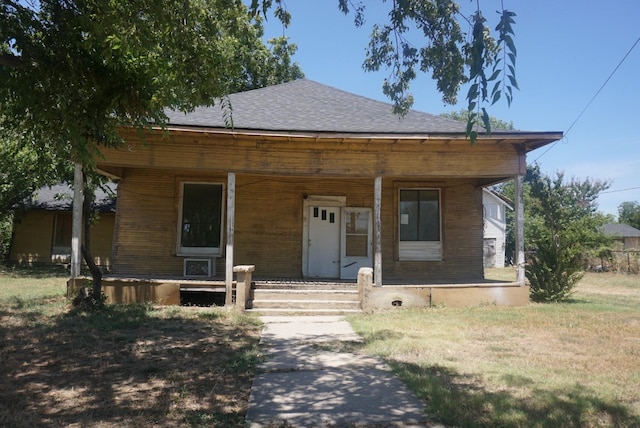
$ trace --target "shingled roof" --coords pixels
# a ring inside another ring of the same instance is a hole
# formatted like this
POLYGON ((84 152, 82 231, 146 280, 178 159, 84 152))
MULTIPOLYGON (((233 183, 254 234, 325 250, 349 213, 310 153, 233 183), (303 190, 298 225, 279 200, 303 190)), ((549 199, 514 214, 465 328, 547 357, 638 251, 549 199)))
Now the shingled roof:
MULTIPOLYGON (((466 123, 439 116, 412 110, 404 118, 393 114, 391 104, 378 101, 341 90, 307 79, 300 79, 282 84, 229 95, 233 111, 233 129, 278 131, 397 134, 462 133, 466 132, 466 123)), ((168 110, 169 124, 203 127, 215 127, 224 128, 225 124, 220 106, 198 108, 193 112, 187 114, 168 110)))
POLYGON ((616 237, 620 238, 627 237, 625 238, 634 237, 640 237, 640 230, 626 224, 606 224, 601 227, 604 235, 612 237, 616 237))
MULTIPOLYGON (((70 185, 63 183, 50 186, 45 186, 37 190, 26 204, 29 209, 52 211, 71 211, 73 203, 73 191, 70 185)), ((100 212, 115 212, 117 185, 114 183, 107 183, 105 186, 107 190, 106 192, 100 188, 96 189, 93 209, 100 212)))

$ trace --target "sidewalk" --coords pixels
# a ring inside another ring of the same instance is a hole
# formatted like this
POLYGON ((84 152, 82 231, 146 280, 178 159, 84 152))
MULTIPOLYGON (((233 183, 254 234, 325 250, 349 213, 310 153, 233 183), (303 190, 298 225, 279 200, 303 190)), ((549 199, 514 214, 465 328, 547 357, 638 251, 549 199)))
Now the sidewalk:
POLYGON ((390 370, 379 358, 330 351, 337 346, 335 342, 363 341, 341 317, 329 316, 295 316, 290 317, 261 317, 265 325, 262 332, 261 343, 267 358, 258 368, 258 373, 253 382, 246 419, 251 428, 270 427, 323 427, 327 426, 344 427, 426 427, 425 407, 390 370))

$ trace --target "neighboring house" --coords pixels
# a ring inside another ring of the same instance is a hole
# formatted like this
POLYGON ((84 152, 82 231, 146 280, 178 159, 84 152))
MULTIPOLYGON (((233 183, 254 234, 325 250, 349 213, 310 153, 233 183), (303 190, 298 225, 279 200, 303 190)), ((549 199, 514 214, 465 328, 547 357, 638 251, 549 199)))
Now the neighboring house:
POLYGON ((505 266, 506 234, 506 209, 513 210, 512 202, 498 193, 490 189, 484 188, 483 193, 484 223, 484 245, 483 249, 484 259, 484 267, 494 267, 501 268, 505 266))
POLYGON ((137 130, 124 128, 120 131, 125 143, 121 149, 101 148, 103 156, 96 158, 97 168, 110 177, 120 180, 112 268, 118 277, 141 278, 219 277, 230 285, 233 265, 255 265, 254 278, 346 280, 355 283, 361 268, 373 268, 374 293, 363 292, 362 299, 378 299, 372 306, 395 306, 407 292, 419 295, 422 303, 436 303, 442 294, 468 303, 495 302, 501 304, 528 301, 528 289, 524 284, 486 285, 483 270, 483 188, 526 173, 526 153, 562 138, 562 132, 495 131, 491 136, 481 135, 473 145, 466 137, 466 123, 411 110, 403 119, 392 114, 392 106, 304 79, 231 95, 233 128, 225 127, 225 115, 220 107, 200 108, 189 114, 170 112, 166 132, 159 130, 140 135, 137 130))
MULTIPOLYGON (((45 263, 66 264, 70 262, 71 251, 73 190, 66 184, 59 184, 51 187, 47 186, 36 191, 32 197, 21 206, 17 213, 13 230, 10 254, 10 261, 23 264, 45 263)), ((91 229, 91 250, 96 263, 104 268, 109 269, 111 264, 111 252, 113 232, 115 221, 115 194, 116 188, 114 184, 110 184, 108 193, 97 189, 93 209, 98 215, 98 219, 91 229)))
POLYGON ((628 250, 640 250, 640 230, 625 224, 606 224, 602 226, 603 233, 607 236, 612 238, 617 243, 618 249, 627 251, 628 250))

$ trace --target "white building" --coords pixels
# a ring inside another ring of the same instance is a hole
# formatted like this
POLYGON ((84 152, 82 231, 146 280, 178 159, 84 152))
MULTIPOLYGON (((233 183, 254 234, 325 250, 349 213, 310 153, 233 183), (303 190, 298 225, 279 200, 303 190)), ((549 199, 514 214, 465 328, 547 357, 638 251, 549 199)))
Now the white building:
POLYGON ((513 210, 513 208, 505 197, 489 189, 484 188, 483 193, 484 227, 484 267, 505 267, 506 231, 506 209, 513 210))

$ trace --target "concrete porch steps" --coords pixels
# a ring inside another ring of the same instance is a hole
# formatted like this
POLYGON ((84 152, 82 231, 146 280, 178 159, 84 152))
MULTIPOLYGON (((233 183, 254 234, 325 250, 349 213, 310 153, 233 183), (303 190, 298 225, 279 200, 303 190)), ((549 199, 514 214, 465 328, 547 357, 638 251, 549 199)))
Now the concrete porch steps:
POLYGON ((248 312, 258 313, 266 315, 341 315, 361 312, 361 306, 357 289, 353 284, 325 283, 317 283, 312 283, 256 284, 252 292, 253 297, 248 303, 248 312))

